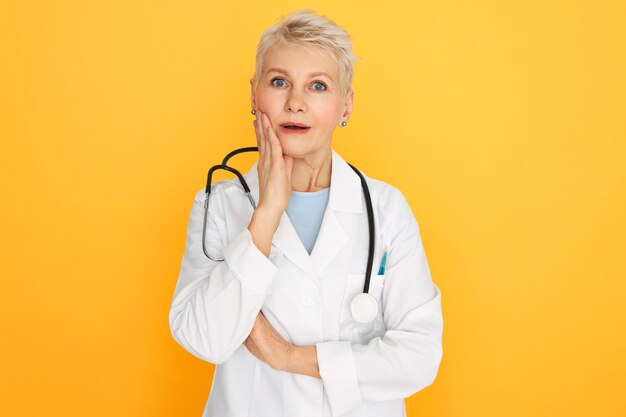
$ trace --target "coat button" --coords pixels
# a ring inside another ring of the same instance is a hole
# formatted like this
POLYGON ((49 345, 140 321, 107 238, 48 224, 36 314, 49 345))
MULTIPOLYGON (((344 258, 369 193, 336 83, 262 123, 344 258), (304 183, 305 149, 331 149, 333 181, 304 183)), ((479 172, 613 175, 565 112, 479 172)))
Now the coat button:
POLYGON ((309 306, 311 303, 311 297, 307 296, 302 296, 300 300, 300 304, 303 306, 309 306))

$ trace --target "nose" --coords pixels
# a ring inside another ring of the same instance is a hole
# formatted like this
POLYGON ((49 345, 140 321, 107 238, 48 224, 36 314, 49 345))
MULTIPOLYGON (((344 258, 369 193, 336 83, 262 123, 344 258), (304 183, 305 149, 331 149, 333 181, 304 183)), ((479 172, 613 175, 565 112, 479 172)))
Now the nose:
POLYGON ((303 95, 295 89, 291 89, 287 97, 285 104, 285 111, 291 112, 306 111, 306 106, 305 101, 303 95))

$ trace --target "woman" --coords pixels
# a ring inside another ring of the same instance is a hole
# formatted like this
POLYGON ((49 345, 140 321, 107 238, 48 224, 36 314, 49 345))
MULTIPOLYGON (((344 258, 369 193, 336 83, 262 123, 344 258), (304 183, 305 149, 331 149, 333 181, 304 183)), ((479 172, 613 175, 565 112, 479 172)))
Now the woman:
POLYGON ((245 176, 257 206, 254 210, 237 180, 220 181, 212 186, 206 242, 209 253, 225 261, 213 261, 204 255, 202 247, 204 189, 196 194, 188 226, 186 248, 168 319, 175 340, 193 355, 217 365, 204 416, 226 417, 235 416, 386 416, 406 416, 404 399, 434 382, 442 355, 442 321, 440 291, 432 281, 417 223, 402 193, 388 184, 365 176, 373 204, 375 228, 375 263, 368 292, 380 306, 373 321, 360 324, 351 316, 350 301, 363 291, 369 246, 367 213, 359 175, 331 148, 334 128, 346 125, 352 111, 353 97, 352 84, 354 58, 349 35, 333 22, 306 9, 291 14, 264 32, 257 49, 256 71, 251 82, 251 104, 260 158, 245 176), (387 251, 386 271, 378 267, 387 251))

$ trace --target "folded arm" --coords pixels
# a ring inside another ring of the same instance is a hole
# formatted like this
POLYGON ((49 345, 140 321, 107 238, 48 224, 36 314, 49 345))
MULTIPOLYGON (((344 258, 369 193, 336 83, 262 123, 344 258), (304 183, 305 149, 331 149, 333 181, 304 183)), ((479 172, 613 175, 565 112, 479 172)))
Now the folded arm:
POLYGON ((443 320, 441 308, 441 292, 432 280, 418 225, 405 198, 398 192, 393 213, 393 226, 389 228, 391 240, 390 254, 382 296, 383 306, 383 315, 386 331, 381 337, 373 337, 366 345, 343 340, 316 343, 317 364, 313 365, 311 350, 301 350, 309 358, 298 362, 309 366, 299 369, 311 373, 317 365, 333 416, 340 416, 352 410, 365 401, 383 401, 408 397, 434 383, 442 356, 442 342, 443 320))
POLYGON ((221 199, 218 193, 213 193, 211 199, 211 214, 208 219, 206 238, 207 249, 212 256, 223 256, 225 261, 212 261, 205 256, 202 247, 202 227, 204 212, 204 193, 201 191, 196 194, 188 224, 186 246, 182 261, 180 272, 169 314, 170 330, 175 340, 184 348, 195 356, 215 364, 223 363, 240 347, 249 334, 265 299, 271 292, 278 269, 268 257, 255 245, 251 231, 246 227, 225 246, 217 230, 215 218, 223 210, 221 199))

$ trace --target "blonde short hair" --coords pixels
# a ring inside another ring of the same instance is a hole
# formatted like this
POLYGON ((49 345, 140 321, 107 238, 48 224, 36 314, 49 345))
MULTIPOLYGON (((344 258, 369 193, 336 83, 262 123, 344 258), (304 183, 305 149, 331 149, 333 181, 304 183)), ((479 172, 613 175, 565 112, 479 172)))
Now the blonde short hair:
POLYGON ((354 65, 358 59, 353 53, 351 39, 347 31, 324 16, 318 15, 313 9, 301 9, 281 18, 277 23, 263 32, 256 51, 256 64, 253 82, 255 90, 258 85, 260 76, 262 72, 265 55, 268 50, 275 45, 294 46, 316 46, 329 54, 337 62, 339 71, 339 85, 344 96, 348 94, 352 88, 352 82, 354 75, 354 65))

